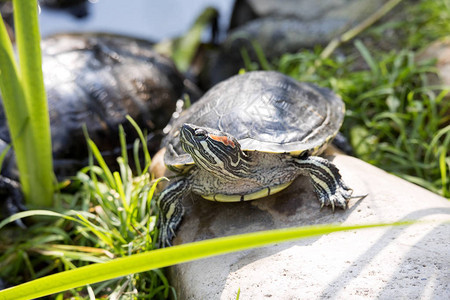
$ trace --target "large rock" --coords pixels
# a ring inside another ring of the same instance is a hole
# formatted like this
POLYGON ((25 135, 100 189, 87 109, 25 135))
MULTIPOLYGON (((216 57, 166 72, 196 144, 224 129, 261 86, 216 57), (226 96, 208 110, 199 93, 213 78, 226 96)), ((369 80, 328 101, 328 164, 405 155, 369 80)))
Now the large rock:
POLYGON ((385 0, 362 1, 358 0, 291 0, 282 2, 270 0, 247 0, 248 4, 256 15, 257 19, 238 24, 237 28, 231 30, 226 40, 222 46, 226 51, 239 53, 240 47, 249 46, 246 41, 254 40, 260 44, 266 57, 277 57, 285 53, 298 51, 303 48, 312 48, 318 45, 324 45, 353 26, 367 18, 382 6, 385 0))
POLYGON ((326 45, 334 38, 366 19, 382 6, 387 0, 373 0, 369 1, 351 0, 293 0, 285 1, 263 0, 245 0, 236 2, 231 23, 234 26, 221 46, 218 54, 211 57, 204 85, 211 86, 237 73, 239 69, 245 67, 241 49, 245 49, 253 62, 259 62, 258 56, 254 50, 254 43, 260 47, 264 56, 270 60, 277 58, 286 53, 295 53, 304 49, 312 49, 319 45, 326 45), (242 14, 243 6, 249 11, 246 16, 236 16, 242 14))
POLYGON ((401 298, 450 299, 450 201, 352 157, 337 155, 334 160, 346 181, 354 190, 355 195, 369 194, 365 199, 352 199, 346 211, 340 210, 333 212, 328 207, 321 210, 311 185, 305 178, 299 178, 287 189, 275 195, 255 201, 239 203, 215 203, 193 195, 184 200, 186 213, 175 240, 175 244, 254 231, 305 225, 338 223, 345 224, 360 224, 414 220, 435 220, 431 222, 399 227, 391 227, 343 232, 205 259, 172 267, 169 272, 180 299, 234 299, 239 289, 241 299, 300 299, 333 298, 338 299, 373 298, 382 299, 401 298))

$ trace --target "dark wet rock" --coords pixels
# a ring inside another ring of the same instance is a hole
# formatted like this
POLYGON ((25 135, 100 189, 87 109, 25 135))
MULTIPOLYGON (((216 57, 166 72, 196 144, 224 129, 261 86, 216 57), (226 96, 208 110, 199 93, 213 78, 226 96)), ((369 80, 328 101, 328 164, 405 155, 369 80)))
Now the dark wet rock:
POLYGON ((39 4, 41 5, 50 7, 55 8, 64 8, 73 6, 77 5, 81 3, 85 3, 88 1, 86 0, 39 0, 39 4))
POLYGON ((39 0, 39 5, 48 8, 57 10, 66 11, 73 16, 80 19, 85 18, 89 15, 89 11, 88 6, 90 3, 90 1, 84 0, 39 0))

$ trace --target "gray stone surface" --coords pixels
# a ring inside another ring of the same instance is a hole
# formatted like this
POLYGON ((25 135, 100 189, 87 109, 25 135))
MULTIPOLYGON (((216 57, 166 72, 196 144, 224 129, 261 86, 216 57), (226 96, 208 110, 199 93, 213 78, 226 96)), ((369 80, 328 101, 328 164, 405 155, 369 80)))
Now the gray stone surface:
POLYGON ((230 254, 175 266, 169 272, 180 299, 234 299, 240 288, 240 299, 316 299, 320 298, 345 299, 450 299, 450 204, 448 200, 352 157, 337 155, 334 159, 348 185, 352 187, 356 195, 369 194, 364 200, 352 199, 348 211, 339 210, 333 213, 329 208, 319 209, 319 204, 308 181, 301 177, 286 190, 270 197, 255 201, 242 203, 214 203, 195 196, 185 199, 186 214, 175 240, 176 244, 216 237, 268 229, 326 223, 358 224, 365 223, 390 222, 405 220, 434 220, 433 222, 402 227, 372 229, 335 233, 319 237, 230 254))
POLYGON ((324 22, 331 17, 337 16, 343 19, 352 20, 350 21, 361 19, 368 15, 383 4, 386 0, 365 1, 355 0, 283 0, 282 3, 277 0, 246 0, 254 12, 258 17, 273 16, 294 16, 301 20, 309 21, 309 20, 317 22, 322 21, 324 22))
POLYGON ((445 85, 446 87, 450 87, 450 36, 445 37, 432 43, 424 50, 418 55, 418 60, 427 60, 432 59, 436 60, 437 73, 439 77, 438 80, 432 80, 432 83, 437 84, 445 85))
POLYGON ((368 17, 383 5, 385 0, 362 1, 358 0, 303 0, 277 1, 269 0, 263 1, 247 1, 259 17, 231 31, 222 47, 239 52, 241 46, 245 46, 241 39, 256 40, 261 46, 266 57, 277 57, 287 52, 296 52, 303 48, 311 48, 319 44, 326 44, 332 39, 368 17))

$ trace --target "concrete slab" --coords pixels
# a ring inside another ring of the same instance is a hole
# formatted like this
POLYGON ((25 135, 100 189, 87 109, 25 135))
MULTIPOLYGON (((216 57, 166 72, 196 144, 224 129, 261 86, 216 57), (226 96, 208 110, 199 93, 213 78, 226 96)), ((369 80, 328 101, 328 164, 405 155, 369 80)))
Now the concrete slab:
POLYGON ((260 200, 241 203, 214 203, 193 195, 184 200, 186 214, 175 240, 176 244, 216 237, 262 230, 307 225, 336 223, 351 224, 390 222, 405 220, 432 220, 436 222, 402 227, 373 229, 336 233, 300 241, 279 244, 263 248, 235 253, 174 266, 169 271, 173 284, 177 290, 179 299, 235 299, 240 288, 240 299, 415 299, 450 299, 450 201, 413 184, 405 181, 357 159, 337 154, 333 160, 340 169, 347 184, 354 189, 354 195, 369 194, 364 200, 351 199, 349 209, 333 212, 327 208, 321 209, 310 184, 305 178, 299 178, 288 189, 277 194, 260 200))

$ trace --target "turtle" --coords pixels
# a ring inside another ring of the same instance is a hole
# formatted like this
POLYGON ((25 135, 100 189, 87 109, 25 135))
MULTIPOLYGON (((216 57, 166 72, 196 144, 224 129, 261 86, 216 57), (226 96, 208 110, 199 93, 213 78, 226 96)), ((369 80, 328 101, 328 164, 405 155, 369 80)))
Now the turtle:
MULTIPOLYGON (((73 175, 87 163, 88 149, 82 126, 86 126, 90 138, 98 145, 108 163, 113 166, 116 162, 116 154, 120 153, 119 124, 123 127, 129 141, 133 141, 137 136, 133 126, 127 121, 126 116, 130 115, 142 129, 148 130, 150 135, 148 146, 152 154, 158 150, 163 136, 162 130, 170 120, 177 107, 177 103, 186 94, 193 103, 201 94, 200 90, 178 70, 172 60, 152 50, 153 43, 143 40, 121 35, 101 33, 73 34, 57 34, 42 39, 42 65, 48 103, 55 173, 60 178, 73 175)), ((9 144, 11 140, 3 108, 0 105, 0 139, 9 144)))
MULTIPOLYGON (((89 136, 100 149, 105 160, 110 167, 115 168, 117 154, 120 153, 119 126, 123 126, 128 141, 133 142, 138 136, 133 126, 127 120, 126 115, 131 116, 141 128, 149 131, 148 148, 152 155, 159 149, 164 129, 184 97, 188 95, 192 103, 202 94, 192 81, 185 77, 177 68, 171 59, 154 51, 152 42, 122 35, 101 33, 74 33, 72 34, 57 34, 42 39, 42 66, 47 97, 51 131, 54 172, 58 180, 64 180, 74 175, 79 169, 88 164, 88 147, 83 129, 85 125, 89 136)), ((4 214, 10 215, 16 211, 23 210, 17 182, 18 172, 13 151, 9 151, 3 162, 0 177, 0 221, 4 214)), ((0 154, 12 143, 1 98, 0 97, 0 154)))
POLYGON ((208 200, 224 202, 237 202, 257 199, 274 194, 286 188, 300 175, 309 176, 318 198, 322 206, 339 207, 345 209, 353 191, 344 182, 337 167, 327 159, 318 156, 338 132, 344 119, 345 107, 342 99, 330 90, 310 83, 301 83, 290 77, 274 71, 254 71, 234 76, 217 84, 173 122, 172 128, 163 141, 165 148, 164 161, 167 167, 177 173, 166 188, 160 192, 156 202, 159 208, 159 242, 161 247, 170 246, 176 230, 183 216, 184 210, 181 200, 190 192, 197 194, 208 200))

